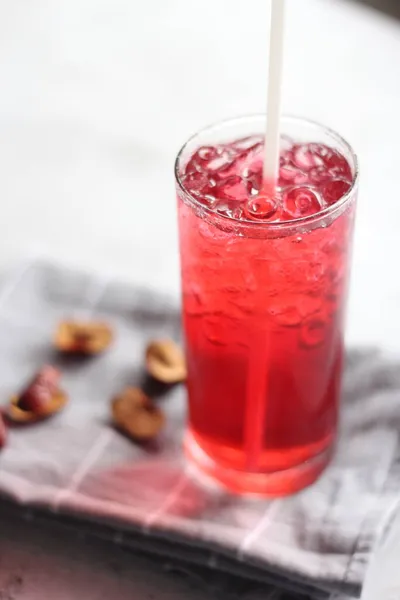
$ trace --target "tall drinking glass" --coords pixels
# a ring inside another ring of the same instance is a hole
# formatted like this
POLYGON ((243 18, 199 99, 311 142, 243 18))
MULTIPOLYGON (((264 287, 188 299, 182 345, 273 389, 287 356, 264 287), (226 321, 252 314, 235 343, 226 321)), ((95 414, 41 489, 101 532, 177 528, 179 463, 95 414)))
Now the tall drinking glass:
POLYGON ((226 121, 206 129, 191 138, 178 153, 175 169, 179 216, 184 328, 188 369, 189 423, 185 444, 187 454, 200 469, 233 491, 278 495, 293 493, 314 481, 329 461, 336 438, 343 358, 344 319, 358 178, 357 159, 350 146, 336 133, 315 123, 295 118, 282 118, 281 169, 278 190, 284 190, 284 205, 262 196, 260 177, 262 135, 265 129, 265 116, 253 116, 226 121), (308 210, 315 197, 320 202, 316 211, 308 210))

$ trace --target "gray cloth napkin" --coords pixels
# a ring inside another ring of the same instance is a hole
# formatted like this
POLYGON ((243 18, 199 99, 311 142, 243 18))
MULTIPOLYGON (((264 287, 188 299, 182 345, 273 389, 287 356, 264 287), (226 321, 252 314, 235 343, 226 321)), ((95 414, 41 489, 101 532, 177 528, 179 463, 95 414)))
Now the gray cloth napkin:
POLYGON ((400 365, 373 350, 349 352, 344 384, 343 421, 340 443, 335 459, 318 483, 294 497, 272 500, 234 497, 217 488, 206 488, 192 477, 180 451, 185 418, 185 391, 182 385, 158 398, 168 417, 166 429, 158 443, 140 448, 110 426, 109 399, 125 385, 147 383, 144 379, 143 352, 148 339, 166 335, 180 339, 180 316, 175 303, 161 294, 131 287, 50 264, 35 262, 6 278, 0 292, 0 341, 1 397, 4 402, 45 362, 57 363, 63 370, 63 386, 72 398, 66 409, 52 420, 29 427, 15 427, 10 430, 9 443, 0 455, 0 494, 19 511, 22 505, 39 519, 59 521, 140 550, 163 556, 174 566, 213 573, 211 580, 229 586, 228 573, 253 581, 256 590, 247 598, 275 598, 339 598, 339 594, 358 594, 370 551, 383 518, 397 496, 400 470, 398 435, 400 428, 400 365), (108 320, 115 328, 117 340, 110 352, 90 360, 63 360, 52 354, 51 337, 57 322, 64 317, 93 315, 108 320), (291 596, 277 591, 280 585, 301 595, 291 596))

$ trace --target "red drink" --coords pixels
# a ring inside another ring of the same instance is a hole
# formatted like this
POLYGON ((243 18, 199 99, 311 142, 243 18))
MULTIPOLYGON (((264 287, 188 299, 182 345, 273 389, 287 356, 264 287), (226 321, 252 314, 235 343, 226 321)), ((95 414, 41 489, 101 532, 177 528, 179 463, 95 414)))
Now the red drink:
MULTIPOLYGON (((337 136, 312 124, 293 120, 290 125, 309 132, 311 143, 283 138, 279 185, 274 198, 263 193, 262 185, 263 140, 255 135, 215 143, 216 133, 213 128, 185 147, 177 162, 184 324, 188 365, 189 429, 186 445, 188 453, 201 468, 234 490, 278 494, 290 493, 305 486, 316 478, 328 461, 336 435, 343 356, 343 326, 355 202, 356 162, 347 144, 337 136)), ((257 120, 243 122, 251 132, 262 130, 257 120)), ((231 123, 222 126, 234 132, 231 123)))

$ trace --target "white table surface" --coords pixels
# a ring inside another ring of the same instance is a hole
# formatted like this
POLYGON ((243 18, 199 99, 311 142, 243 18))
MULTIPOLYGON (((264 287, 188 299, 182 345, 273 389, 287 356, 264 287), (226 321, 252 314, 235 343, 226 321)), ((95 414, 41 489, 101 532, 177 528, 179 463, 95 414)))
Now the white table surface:
MULTIPOLYGON (((178 263, 173 164, 177 150, 190 133, 219 118, 264 110, 266 88, 267 0, 159 0, 0 0, 0 198, 2 214, 0 221, 0 268, 33 251, 177 293, 178 287, 178 263)), ((284 95, 284 110, 317 119, 340 131, 355 146, 361 161, 362 175, 349 320, 349 342, 372 343, 400 352, 400 276, 396 258, 400 245, 399 147, 400 143, 400 23, 358 5, 339 0, 289 0, 284 95)), ((37 596, 20 593, 14 598, 34 600, 37 596)), ((162 590, 157 598, 172 597, 162 590)))

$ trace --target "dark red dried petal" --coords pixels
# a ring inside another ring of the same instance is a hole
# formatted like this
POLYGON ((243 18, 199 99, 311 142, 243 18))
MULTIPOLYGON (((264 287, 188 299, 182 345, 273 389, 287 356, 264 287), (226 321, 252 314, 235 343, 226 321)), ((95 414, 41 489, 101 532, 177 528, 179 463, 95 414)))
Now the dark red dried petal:
POLYGON ((58 391, 61 375, 59 370, 50 365, 45 365, 35 376, 19 397, 18 406, 21 410, 37 413, 41 412, 47 407, 55 393, 58 391))

